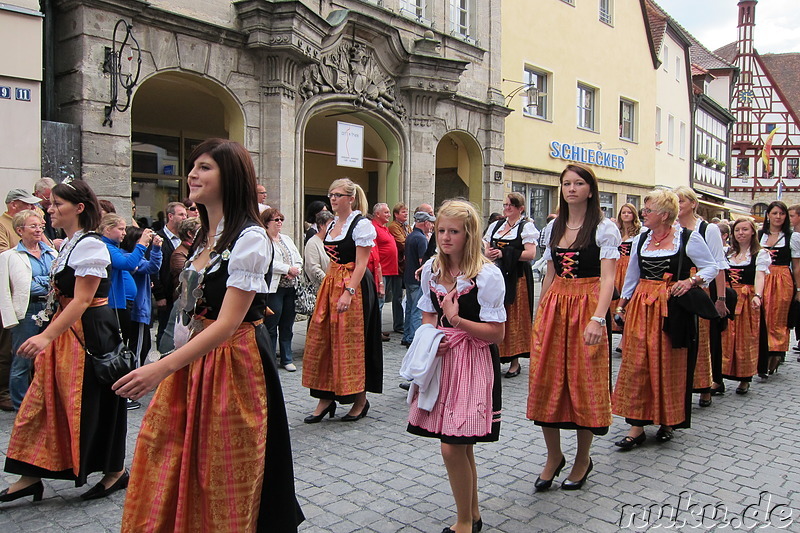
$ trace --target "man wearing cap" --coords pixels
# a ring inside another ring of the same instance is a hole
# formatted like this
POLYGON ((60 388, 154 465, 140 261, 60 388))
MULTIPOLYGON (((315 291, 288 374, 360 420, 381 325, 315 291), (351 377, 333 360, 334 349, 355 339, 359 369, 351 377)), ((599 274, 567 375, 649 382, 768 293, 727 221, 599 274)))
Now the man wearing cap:
POLYGON ((420 206, 414 213, 414 230, 407 236, 405 244, 405 257, 406 263, 404 273, 404 281, 406 288, 406 304, 404 320, 404 331, 401 343, 404 346, 410 346, 416 331, 421 326, 421 310, 416 306, 422 294, 419 280, 415 276, 416 270, 420 268, 428 243, 427 235, 432 231, 435 217, 420 206))
MULTIPOLYGON (((23 189, 12 189, 6 196, 7 211, 0 217, 0 253, 17 246, 20 241, 20 236, 13 230, 13 217, 18 213, 26 209, 33 209, 40 199, 34 196, 23 189)), ((13 406, 10 398, 9 389, 10 368, 12 357, 10 330, 4 328, 0 321, 0 409, 7 411, 13 411, 13 406)))

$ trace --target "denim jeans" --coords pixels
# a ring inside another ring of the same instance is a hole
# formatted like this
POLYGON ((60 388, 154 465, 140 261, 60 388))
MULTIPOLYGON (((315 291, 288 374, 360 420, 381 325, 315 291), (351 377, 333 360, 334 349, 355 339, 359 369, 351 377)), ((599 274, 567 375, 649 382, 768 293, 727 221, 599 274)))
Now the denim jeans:
POLYGON ((267 305, 275 314, 265 317, 265 322, 274 350, 278 341, 279 348, 280 365, 286 365, 293 362, 292 349, 293 327, 296 315, 295 301, 296 297, 296 289, 292 287, 278 287, 276 293, 268 295, 267 305))
POLYGON ((417 306, 419 300, 422 295, 421 286, 416 283, 406 285, 406 302, 403 341, 410 343, 412 342, 416 331, 421 325, 422 312, 417 306))
POLYGON ((45 302, 33 302, 29 304, 24 318, 20 320, 18 325, 11 329, 12 347, 12 359, 9 382, 9 389, 13 407, 18 410, 30 384, 31 376, 34 366, 34 360, 15 355, 17 350, 27 340, 43 331, 44 326, 38 326, 32 317, 45 308, 45 302))

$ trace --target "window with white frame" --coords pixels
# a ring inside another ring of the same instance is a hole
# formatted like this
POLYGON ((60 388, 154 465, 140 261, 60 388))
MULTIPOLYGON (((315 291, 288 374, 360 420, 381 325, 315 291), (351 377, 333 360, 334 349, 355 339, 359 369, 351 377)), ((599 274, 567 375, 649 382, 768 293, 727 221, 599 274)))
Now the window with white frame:
POLYGON ((577 92, 577 116, 578 114, 577 126, 582 129, 595 130, 595 104, 596 90, 589 86, 578 83, 577 92))
POLYGON ((634 102, 624 99, 620 99, 619 114, 619 137, 624 140, 635 141, 635 130, 636 106, 634 102))
POLYGON ((676 56, 675 61, 675 77, 676 81, 680 81, 681 64, 681 60, 679 56, 676 56))
POLYGON ((679 138, 680 143, 679 148, 679 156, 682 160, 686 158, 686 152, 687 138, 686 140, 687 132, 686 123, 682 122, 680 123, 679 138))
POLYGON ((797 178, 800 174, 799 175, 800 163, 800 158, 787 158, 786 177, 789 178, 797 178))
POLYGON ((471 37, 471 28, 473 23, 472 19, 474 15, 474 0, 450 0, 450 30, 451 34, 463 37, 471 37))
POLYGON ((668 115, 668 138, 667 140, 668 146, 667 150, 669 154, 673 154, 674 152, 675 119, 673 115, 668 115))
POLYGON ((667 45, 663 45, 663 61, 664 71, 668 73, 669 65, 669 48, 667 45))
POLYGON ((661 110, 658 106, 656 109, 655 128, 655 140, 656 148, 659 149, 661 148, 661 144, 663 143, 661 133, 661 110))
POLYGON ((613 25, 613 0, 599 0, 599 20, 604 23, 609 25, 613 25))
POLYGON ((426 19, 426 0, 400 0, 400 13, 405 16, 409 16, 418 19, 426 19))
POLYGON ((544 119, 549 119, 548 105, 549 103, 548 92, 549 88, 548 77, 548 73, 532 67, 526 67, 524 73, 524 81, 526 88, 522 93, 523 105, 523 113, 528 116, 544 119))

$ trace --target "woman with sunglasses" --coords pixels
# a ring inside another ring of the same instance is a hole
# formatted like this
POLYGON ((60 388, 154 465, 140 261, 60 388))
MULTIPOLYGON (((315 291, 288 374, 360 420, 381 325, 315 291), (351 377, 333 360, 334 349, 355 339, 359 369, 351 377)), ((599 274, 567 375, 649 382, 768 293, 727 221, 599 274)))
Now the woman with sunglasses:
POLYGON ((278 209, 270 207, 261 212, 260 217, 267 230, 267 235, 272 241, 275 258, 273 264, 273 274, 269 284, 269 291, 267 304, 272 313, 265 320, 274 351, 278 352, 276 348, 276 342, 279 347, 279 366, 289 372, 296 372, 296 367, 293 362, 292 350, 293 328, 296 315, 295 302, 297 291, 297 278, 302 272, 303 261, 298 250, 290 237, 282 233, 285 217, 278 209))
POLYGON ((327 415, 334 418, 337 403, 353 404, 348 414, 342 417, 341 421, 356 421, 366 416, 369 409, 366 392, 382 393, 382 372, 383 356, 379 316, 377 312, 377 291, 372 273, 368 271, 367 266, 376 235, 374 225, 361 213, 369 207, 363 189, 349 179, 343 178, 332 182, 328 194, 335 217, 323 240, 327 253, 332 258, 317 295, 316 306, 309 324, 303 362, 303 386, 310 389, 311 396, 318 399, 318 404, 313 413, 304 419, 304 423, 318 423, 327 415))
POLYGON ((0 495, 0 501, 12 501, 25 496, 33 496, 34 501, 41 500, 44 488, 42 478, 71 480, 78 486, 85 485, 89 473, 104 472, 101 481, 80 496, 84 499, 102 498, 127 486, 128 476, 124 469, 127 417, 125 400, 115 395, 111 387, 98 382, 86 352, 104 354, 113 350, 121 340, 113 311, 108 306, 110 256, 107 247, 94 232, 100 222, 100 206, 94 193, 85 182, 77 180, 53 186, 49 211, 54 227, 63 229, 67 237, 51 267, 52 299, 48 297, 46 310, 35 317, 44 321, 58 307, 44 331, 26 340, 17 350, 17 356, 36 359, 34 378, 15 418, 5 462, 5 471, 22 476, 0 495))
MULTIPOLYGON (((691 409, 691 377, 694 371, 695 346, 673 346, 672 336, 664 330, 664 318, 669 316, 668 299, 686 295, 691 288, 709 283, 717 276, 718 266, 703 238, 697 233, 674 224, 679 210, 679 199, 672 191, 655 190, 644 197, 643 224, 649 229, 633 239, 629 264, 617 312, 626 319, 622 360, 612 398, 613 413, 625 418, 630 427, 628 434, 614 444, 625 451, 645 442, 645 426, 653 424, 660 425, 655 438, 661 444, 674 438, 673 428, 689 428, 691 409), (695 275, 689 274, 692 264, 698 269, 695 275)), ((670 316, 671 321, 681 320, 685 332, 692 333, 696 315, 683 313, 679 316, 670 316)))
POLYGON ((787 207, 782 201, 773 201, 768 207, 762 228, 759 234, 761 246, 771 255, 771 265, 765 279, 763 312, 758 367, 758 376, 764 379, 776 372, 778 367, 783 361, 789 346, 789 332, 787 320, 792 299, 800 301, 800 233, 792 231, 789 220, 787 207))
POLYGON ((520 374, 519 358, 530 358, 530 338, 533 319, 534 292, 533 273, 529 263, 536 257, 536 246, 539 236, 539 232, 532 221, 525 217, 525 198, 519 192, 511 192, 506 197, 503 207, 503 218, 489 225, 483 237, 485 245, 485 255, 499 267, 505 279, 505 302, 507 313, 506 332, 503 340, 499 345, 501 363, 510 363, 505 378, 513 378, 520 374))
POLYGON ((180 202, 185 206, 187 212, 188 218, 197 217, 198 215, 198 209, 196 204, 190 199, 192 198, 187 197, 180 202))
POLYGON ((142 423, 131 470, 131 480, 122 520, 122 532, 161 531, 226 531, 295 532, 303 517, 295 498, 292 461, 285 407, 271 345, 263 320, 267 290, 265 276, 272 258, 267 235, 257 219, 255 170, 249 152, 239 143, 221 139, 208 139, 197 146, 190 156, 188 182, 192 199, 198 203, 201 227, 194 242, 181 289, 181 318, 176 323, 176 350, 160 360, 136 369, 113 385, 118 395, 138 400, 158 385, 142 423))

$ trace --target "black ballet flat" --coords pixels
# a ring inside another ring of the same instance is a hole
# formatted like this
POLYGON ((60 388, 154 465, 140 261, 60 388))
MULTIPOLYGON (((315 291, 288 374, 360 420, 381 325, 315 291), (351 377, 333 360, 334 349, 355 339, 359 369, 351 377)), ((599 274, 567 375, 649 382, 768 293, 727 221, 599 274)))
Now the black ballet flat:
POLYGON ((84 500, 92 500, 106 497, 114 492, 127 488, 129 481, 129 474, 127 470, 108 488, 105 488, 102 483, 98 483, 79 497, 84 500))
POLYGON ((511 378, 515 377, 519 375, 521 371, 521 366, 520 366, 514 371, 510 371, 512 370, 507 371, 504 377, 507 378, 511 378))
POLYGON ((367 400, 361 412, 357 415, 352 415, 348 413, 347 415, 343 416, 340 420, 344 422, 349 422, 356 421, 363 418, 367 416, 370 405, 367 400))
POLYGON ((662 426, 659 429, 656 434, 656 440, 661 443, 667 442, 673 439, 674 435, 674 431, 671 429, 667 429, 662 426))
POLYGON ((304 418, 304 423, 308 424, 319 423, 325 416, 329 414, 330 418, 334 418, 336 409, 336 404, 333 400, 319 415, 314 415, 312 414, 304 418))
POLYGON ((24 488, 11 493, 8 492, 8 489, 4 489, 0 494, 0 502, 10 502, 28 496, 33 496, 33 501, 37 502, 42 500, 43 492, 43 484, 41 480, 24 488))
POLYGON ((635 437, 625 436, 619 441, 615 442, 615 446, 620 447, 622 450, 627 451, 632 450, 634 446, 638 445, 640 446, 646 441, 646 435, 643 431, 639 436, 635 437))
POLYGON ((474 533, 478 533, 482 530, 483 526, 482 518, 477 519, 479 520, 473 522, 472 532, 474 533))
POLYGON ((564 481, 561 485, 561 490, 580 490, 584 484, 587 479, 589 474, 593 469, 593 462, 590 457, 590 462, 586 472, 580 480, 575 482, 568 479, 564 481))
POLYGON ((740 386, 736 388, 736 394, 743 395, 747 394, 749 391, 749 384, 745 387, 740 386))
POLYGON ((697 404, 701 407, 708 407, 712 405, 712 399, 710 398, 706 400, 701 398, 700 398, 697 404))

